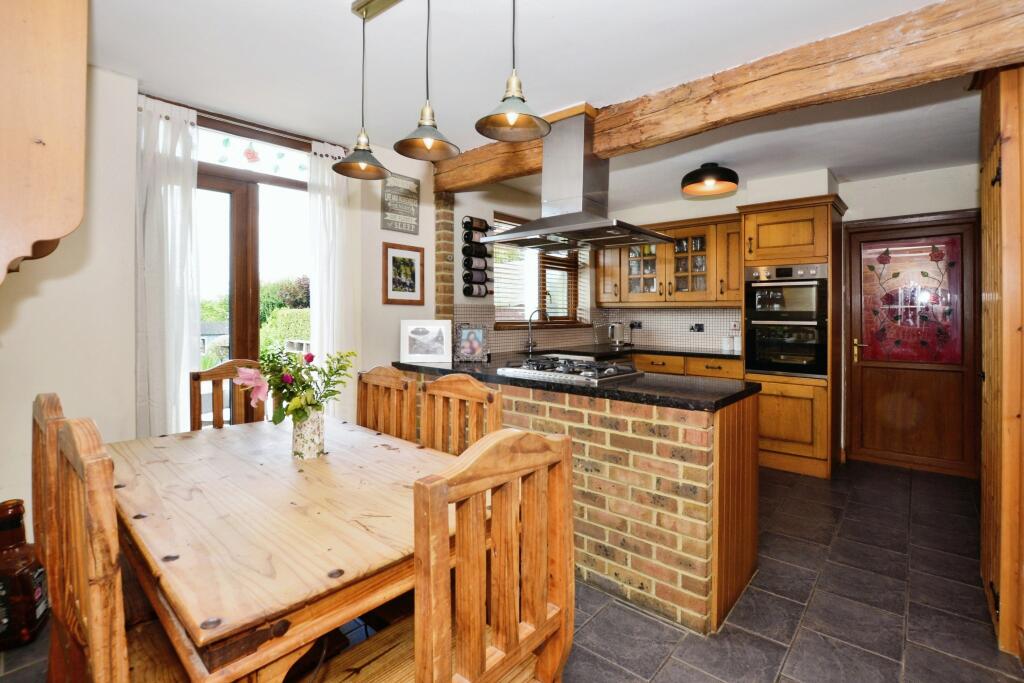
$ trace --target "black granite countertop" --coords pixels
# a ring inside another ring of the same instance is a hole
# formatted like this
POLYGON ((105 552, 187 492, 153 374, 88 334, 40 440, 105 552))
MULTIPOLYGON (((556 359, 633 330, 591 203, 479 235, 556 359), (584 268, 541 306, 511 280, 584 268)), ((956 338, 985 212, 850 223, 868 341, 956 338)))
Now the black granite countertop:
POLYGON ((741 354, 737 352, 726 353, 722 352, 693 350, 683 350, 678 348, 638 344, 614 347, 609 344, 592 344, 567 347, 557 347, 550 349, 537 350, 534 354, 553 354, 590 356, 597 360, 608 360, 621 357, 635 353, 725 359, 741 360, 741 354))
MULTIPOLYGON (((466 373, 486 382, 531 388, 659 406, 713 412, 761 391, 760 383, 728 379, 648 373, 639 378, 629 379, 599 387, 591 387, 508 377, 496 374, 498 369, 523 360, 527 356, 523 354, 492 355, 490 362, 413 363, 396 361, 392 365, 401 370, 434 374, 466 373)), ((551 353, 547 350, 539 353, 551 353)))

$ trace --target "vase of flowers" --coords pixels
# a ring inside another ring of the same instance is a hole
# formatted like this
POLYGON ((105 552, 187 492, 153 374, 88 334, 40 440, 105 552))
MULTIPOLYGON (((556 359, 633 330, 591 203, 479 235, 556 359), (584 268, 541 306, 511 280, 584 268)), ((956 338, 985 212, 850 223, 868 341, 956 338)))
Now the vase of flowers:
POLYGON ((260 369, 240 368, 234 382, 251 391, 252 406, 273 396, 272 422, 279 424, 290 417, 293 424, 292 455, 300 460, 324 456, 324 411, 326 404, 340 395, 340 390, 351 377, 350 371, 355 352, 341 352, 328 355, 323 365, 314 365, 315 356, 310 353, 302 355, 287 351, 282 347, 276 347, 260 353, 260 369))

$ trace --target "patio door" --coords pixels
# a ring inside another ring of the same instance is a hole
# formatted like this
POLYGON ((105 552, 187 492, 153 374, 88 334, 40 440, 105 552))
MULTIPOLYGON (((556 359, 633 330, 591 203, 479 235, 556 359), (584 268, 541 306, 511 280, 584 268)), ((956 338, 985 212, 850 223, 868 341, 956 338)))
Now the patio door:
POLYGON ((976 283, 976 210, 847 223, 850 290, 850 322, 846 337, 848 377, 847 414, 848 424, 847 457, 968 477, 978 477, 979 426, 979 378, 977 358, 978 297, 976 283))

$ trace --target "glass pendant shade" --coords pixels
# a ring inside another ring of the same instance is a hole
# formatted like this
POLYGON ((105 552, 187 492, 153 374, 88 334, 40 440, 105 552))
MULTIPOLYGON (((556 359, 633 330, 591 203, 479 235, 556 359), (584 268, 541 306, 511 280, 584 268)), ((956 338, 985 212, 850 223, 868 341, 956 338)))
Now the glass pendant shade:
POLYGON ((394 150, 398 153, 407 157, 425 161, 438 161, 453 158, 460 154, 459 148, 451 142, 437 129, 433 111, 428 100, 421 111, 418 126, 414 131, 394 144, 394 150))
POLYGON ((708 196, 724 194, 737 190, 738 184, 738 175, 734 170, 720 166, 716 163, 703 163, 701 167, 685 174, 681 182, 681 189, 684 194, 695 196, 708 196))
POLYGON ((508 142, 523 142, 542 138, 550 132, 551 126, 543 117, 537 115, 527 106, 522 90, 521 82, 514 69, 506 84, 506 91, 502 101, 497 108, 477 121, 475 127, 480 134, 491 139, 508 142))
POLYGON ((391 174, 372 154, 365 130, 361 130, 354 148, 349 154, 340 161, 334 164, 332 168, 335 172, 348 177, 367 180, 382 180, 391 174))

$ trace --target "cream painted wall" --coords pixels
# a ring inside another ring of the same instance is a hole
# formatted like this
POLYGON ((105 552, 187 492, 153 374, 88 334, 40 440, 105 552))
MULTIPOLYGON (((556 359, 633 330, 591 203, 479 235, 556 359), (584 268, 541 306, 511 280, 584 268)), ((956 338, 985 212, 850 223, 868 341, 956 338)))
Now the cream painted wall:
POLYGON ((104 438, 111 441, 133 438, 135 425, 134 220, 136 162, 136 80, 104 70, 89 68, 89 84, 85 216, 82 226, 62 241, 52 256, 22 264, 21 272, 9 276, 0 288, 0 373, 5 389, 0 395, 0 499, 19 498, 30 500, 31 403, 37 393, 56 392, 61 396, 65 415, 95 419, 104 438))
POLYGON ((859 181, 839 183, 838 193, 850 208, 843 219, 847 221, 931 212, 974 208, 978 208, 979 170, 977 163, 859 181))
POLYGON ((462 237, 461 222, 466 215, 482 218, 492 224, 495 212, 508 214, 526 219, 534 219, 540 217, 540 199, 536 196, 505 185, 496 184, 479 191, 459 193, 455 194, 454 216, 455 224, 455 305, 490 303, 494 297, 481 298, 467 297, 462 294, 462 237))
POLYGON ((434 319, 434 282, 435 230, 432 167, 429 163, 408 159, 383 146, 374 148, 374 154, 388 169, 395 173, 420 179, 419 235, 412 235, 382 230, 380 226, 381 182, 349 180, 350 196, 354 193, 358 195, 358 202, 350 202, 350 215, 362 225, 361 246, 363 272, 360 281, 362 290, 359 296, 362 306, 363 333, 358 368, 367 369, 380 365, 389 365, 399 358, 399 333, 401 319, 434 319), (383 305, 381 292, 382 278, 382 244, 386 242, 423 247, 425 251, 424 270, 424 306, 383 305))

